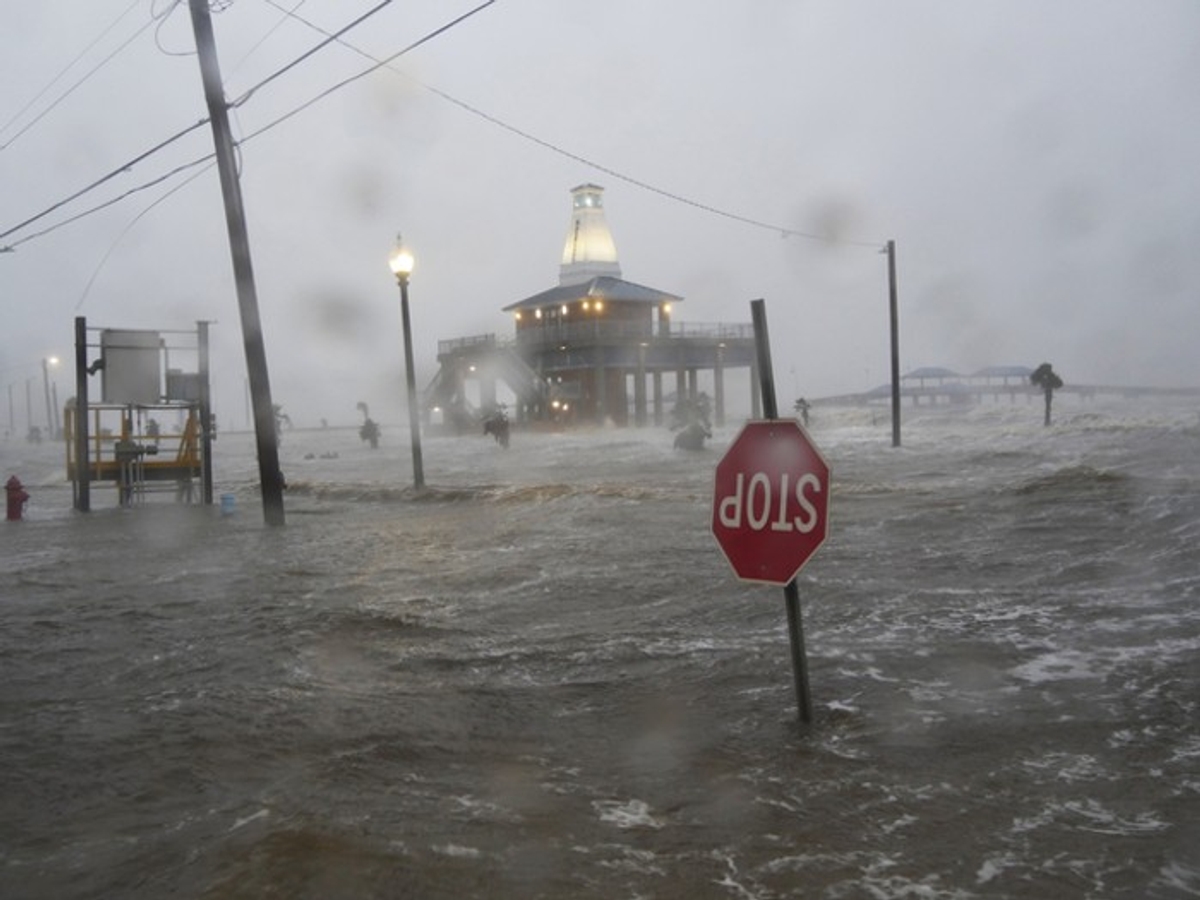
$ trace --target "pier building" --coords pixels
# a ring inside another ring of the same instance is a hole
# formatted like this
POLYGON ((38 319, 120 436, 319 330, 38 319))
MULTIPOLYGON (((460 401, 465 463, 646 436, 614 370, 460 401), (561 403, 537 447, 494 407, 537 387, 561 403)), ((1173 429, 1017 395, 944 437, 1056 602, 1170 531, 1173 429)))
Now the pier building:
MULTIPOLYGON (((439 371, 422 396, 425 415, 439 412, 447 423, 472 424, 497 404, 497 384, 504 383, 515 397, 517 421, 573 424, 662 425, 666 401, 699 400, 699 372, 711 370, 714 395, 710 399, 715 425, 725 424, 725 373, 732 368, 755 368, 754 334, 751 323, 692 324, 676 320, 677 310, 684 298, 672 292, 624 279, 605 214, 602 187, 588 183, 571 189, 571 211, 556 285, 502 307, 512 316, 514 331, 511 336, 477 335, 439 341, 439 371), (467 383, 476 381, 477 405, 468 400, 467 383)), ((757 416, 761 407, 757 377, 751 377, 751 406, 757 416)))

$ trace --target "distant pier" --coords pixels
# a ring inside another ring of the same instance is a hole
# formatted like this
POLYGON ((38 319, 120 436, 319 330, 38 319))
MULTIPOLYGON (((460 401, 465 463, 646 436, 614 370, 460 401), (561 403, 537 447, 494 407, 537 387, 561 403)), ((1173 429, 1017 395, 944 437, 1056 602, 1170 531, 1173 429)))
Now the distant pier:
MULTIPOLYGON (((1015 403, 1023 397, 1030 403, 1043 397, 1043 390, 1029 381, 1033 368, 1021 366, 993 366, 966 375, 946 368, 930 367, 916 369, 902 376, 900 392, 902 402, 906 400, 915 406, 936 406, 977 405, 985 403, 1015 403)), ((1084 400, 1105 397, 1129 399, 1152 396, 1187 396, 1200 398, 1200 388, 1172 388, 1068 383, 1054 391, 1055 395, 1074 395, 1084 400)), ((891 386, 885 384, 864 392, 822 397, 812 400, 814 405, 869 405, 891 402, 891 386)))

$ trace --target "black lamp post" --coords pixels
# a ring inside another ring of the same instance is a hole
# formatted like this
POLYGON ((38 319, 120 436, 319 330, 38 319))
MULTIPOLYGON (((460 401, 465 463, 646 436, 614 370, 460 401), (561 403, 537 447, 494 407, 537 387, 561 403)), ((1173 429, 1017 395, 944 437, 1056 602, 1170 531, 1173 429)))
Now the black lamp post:
POLYGON ((401 296, 401 307, 406 373, 407 392, 415 489, 420 490, 424 489, 424 477, 420 438, 420 418, 417 396, 412 345, 408 295, 408 281, 414 265, 414 257, 398 235, 396 246, 389 258, 389 265, 399 284, 401 296))

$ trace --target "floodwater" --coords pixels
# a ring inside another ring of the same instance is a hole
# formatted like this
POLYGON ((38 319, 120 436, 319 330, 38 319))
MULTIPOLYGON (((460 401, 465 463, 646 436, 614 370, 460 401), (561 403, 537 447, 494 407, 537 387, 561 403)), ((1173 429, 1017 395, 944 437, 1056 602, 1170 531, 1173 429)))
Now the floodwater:
POLYGON ((2 444, 3 477, 17 473, 34 495, 23 523, 5 523, 0 541, 0 896, 7 898, 1139 898, 1200 897, 1200 418, 1192 401, 1058 400, 1050 429, 1037 399, 964 410, 905 409, 904 447, 891 448, 887 412, 816 408, 810 432, 833 469, 830 537, 799 577, 815 721, 798 722, 782 589, 737 582, 709 533, 713 468, 737 427, 720 428, 706 453, 674 451, 666 428, 535 434, 517 430, 507 451, 480 435, 425 438, 427 494, 412 493, 407 432, 389 428, 373 452, 350 429, 284 432, 287 527, 263 527, 250 435, 222 434, 215 445, 217 492, 235 495, 233 515, 153 496, 136 509, 117 509, 112 487, 95 486, 91 514, 73 514, 58 447, 2 444))

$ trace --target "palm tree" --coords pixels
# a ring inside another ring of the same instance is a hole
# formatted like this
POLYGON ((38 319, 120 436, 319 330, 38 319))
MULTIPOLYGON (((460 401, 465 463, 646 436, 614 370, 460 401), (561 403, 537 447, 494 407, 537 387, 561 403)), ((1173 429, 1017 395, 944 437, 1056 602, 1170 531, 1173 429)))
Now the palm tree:
POLYGON ((1050 363, 1041 363, 1030 376, 1031 383, 1042 388, 1045 399, 1045 414, 1044 425, 1048 427, 1051 423, 1051 408, 1053 391, 1062 387, 1065 382, 1054 372, 1050 363))

